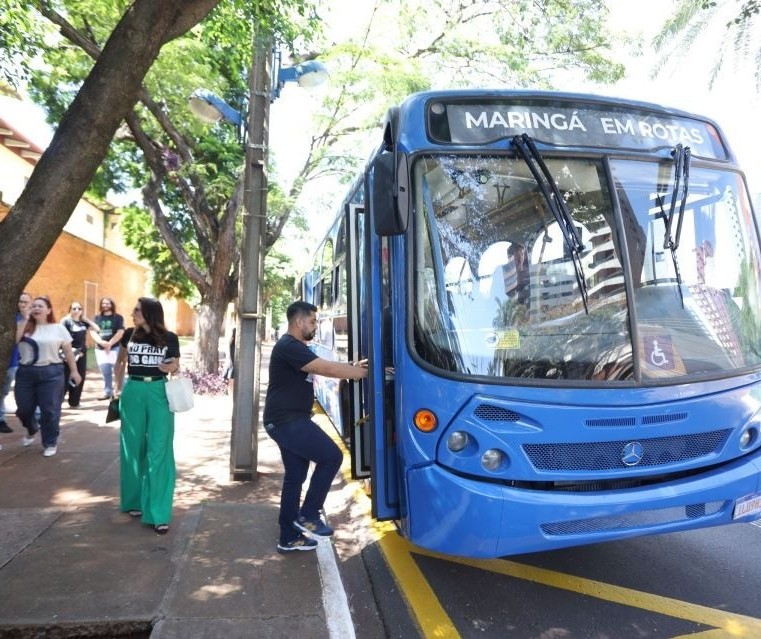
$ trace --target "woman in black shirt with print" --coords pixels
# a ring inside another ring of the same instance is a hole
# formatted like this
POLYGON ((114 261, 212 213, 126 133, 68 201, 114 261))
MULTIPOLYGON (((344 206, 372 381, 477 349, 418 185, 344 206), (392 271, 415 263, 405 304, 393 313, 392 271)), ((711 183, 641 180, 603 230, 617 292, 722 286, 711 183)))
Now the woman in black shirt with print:
POLYGON ((134 517, 141 517, 143 523, 153 526, 156 533, 164 534, 169 531, 175 483, 175 464, 173 447, 174 427, 174 415, 169 409, 165 391, 166 375, 178 371, 180 354, 178 336, 165 328, 163 308, 160 301, 142 296, 132 312, 134 328, 127 329, 122 338, 116 365, 116 394, 120 397, 119 408, 121 423, 120 450, 120 509, 134 517), (128 376, 125 381, 125 366, 128 376))

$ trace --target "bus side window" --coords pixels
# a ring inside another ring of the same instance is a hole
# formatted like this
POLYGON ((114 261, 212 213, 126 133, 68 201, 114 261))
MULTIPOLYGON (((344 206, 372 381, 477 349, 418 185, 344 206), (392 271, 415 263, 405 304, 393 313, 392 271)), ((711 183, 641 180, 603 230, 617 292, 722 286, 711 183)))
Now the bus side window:
POLYGON ((347 289, 345 261, 341 260, 336 266, 334 273, 335 299, 333 306, 333 336, 335 349, 340 359, 348 359, 348 334, 347 311, 347 289))
POLYGON ((321 306, 322 310, 331 310, 334 302, 332 279, 332 274, 328 274, 322 282, 321 301, 321 306))

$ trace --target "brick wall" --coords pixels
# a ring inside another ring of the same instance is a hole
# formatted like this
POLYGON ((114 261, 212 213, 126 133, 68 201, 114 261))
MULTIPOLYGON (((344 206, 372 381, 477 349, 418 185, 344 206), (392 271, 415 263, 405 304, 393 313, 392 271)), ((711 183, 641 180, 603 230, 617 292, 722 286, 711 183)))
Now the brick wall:
MULTIPOLYGON (((47 295, 51 300, 56 318, 60 320, 68 311, 70 303, 74 301, 81 302, 88 317, 92 318, 97 312, 101 297, 110 297, 115 301, 118 313, 124 317, 126 326, 131 326, 130 312, 139 296, 150 296, 150 270, 143 266, 68 233, 63 232, 25 289, 34 296, 47 295)), ((162 299, 167 327, 182 336, 194 335, 195 323, 195 312, 184 300, 162 299)), ((7 207, 1 206, 0 220, 7 214, 7 207)))
POLYGON ((180 336, 193 336, 195 333, 195 324, 196 316, 194 311, 184 300, 168 299, 162 298, 161 300, 165 316, 165 322, 168 328, 180 336))
POLYGON ((126 326, 130 325, 130 312, 137 298, 145 294, 148 287, 148 270, 144 267, 104 250, 99 247, 64 232, 57 241, 26 288, 32 296, 47 295, 51 300, 56 318, 60 320, 68 311, 69 304, 75 300, 83 304, 87 316, 91 318, 97 313, 99 301, 104 296, 114 298, 118 314, 124 315, 126 326))

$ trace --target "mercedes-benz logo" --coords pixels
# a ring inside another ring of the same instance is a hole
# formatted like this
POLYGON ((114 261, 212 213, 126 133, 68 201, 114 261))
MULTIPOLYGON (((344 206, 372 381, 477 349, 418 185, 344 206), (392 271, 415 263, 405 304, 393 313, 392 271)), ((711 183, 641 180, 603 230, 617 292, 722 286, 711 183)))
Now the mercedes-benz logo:
POLYGON ((637 442, 629 442, 623 447, 621 458, 623 463, 627 466, 634 466, 640 463, 644 455, 644 449, 641 443, 637 442))

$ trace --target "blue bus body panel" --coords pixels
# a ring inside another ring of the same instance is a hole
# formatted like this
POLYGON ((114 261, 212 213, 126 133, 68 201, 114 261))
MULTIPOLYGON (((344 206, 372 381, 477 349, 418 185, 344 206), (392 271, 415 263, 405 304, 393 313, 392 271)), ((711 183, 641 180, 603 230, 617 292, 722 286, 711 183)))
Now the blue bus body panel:
POLYGON ((761 491, 761 443, 758 436, 742 458, 739 436, 748 424, 758 430, 761 393, 757 376, 743 377, 744 385, 734 389, 737 379, 667 387, 595 390, 523 388, 460 384, 453 380, 426 379, 429 374, 416 368, 397 369, 397 390, 405 396, 396 423, 410 425, 416 408, 435 408, 440 425, 432 433, 422 433, 409 426, 397 431, 398 468, 404 468, 400 498, 401 532, 415 544, 448 554, 487 557, 554 549, 568 546, 731 523, 736 499, 761 491), (491 447, 507 453, 508 464, 489 474, 480 465, 481 454, 491 447), (579 491, 543 488, 542 482, 609 482, 605 491, 591 485, 579 491), (471 441, 461 453, 452 453, 445 444, 452 430, 467 431, 471 441), (643 446, 645 456, 639 465, 627 466, 623 461, 624 448, 635 441, 643 446), (614 484, 640 481, 651 482, 621 489, 614 484), (525 481, 536 488, 514 487, 525 481), (577 403, 571 406, 567 393, 572 393, 577 403))
MULTIPOLYGON (((730 430, 728 441, 735 442, 740 433, 739 428, 753 419, 761 420, 761 383, 757 374, 736 378, 672 386, 606 389, 554 388, 535 386, 514 387, 460 382, 439 377, 416 367, 398 367, 396 373, 397 396, 405 399, 397 405, 398 442, 407 467, 424 464, 440 455, 446 435, 453 429, 464 429, 513 450, 525 444, 604 442, 671 435, 684 436, 689 434, 730 430), (422 433, 411 428, 415 411, 421 408, 435 408, 439 426, 431 433, 422 433), (478 418, 478 406, 497 409, 497 416, 478 418), (511 413, 502 418, 500 412, 511 413)), ((580 478, 580 474, 553 468, 552 476, 545 476, 532 470, 519 455, 512 455, 512 464, 505 474, 492 479, 553 480, 580 478)), ((676 461, 663 468, 668 472, 730 460, 740 455, 740 449, 726 449, 722 455, 710 458, 676 461)), ((594 468, 594 478, 612 478, 617 476, 614 469, 594 468)), ((654 474, 653 468, 638 467, 631 471, 635 474, 654 474)), ((462 461, 462 472, 468 472, 467 461, 462 461)), ((761 446, 761 438, 756 438, 753 447, 761 446)), ((480 441, 480 449, 487 449, 486 441, 480 441)))
POLYGON ((460 477, 434 465, 409 470, 406 477, 410 509, 415 513, 411 529, 404 525, 405 535, 414 543, 426 548, 447 554, 490 558, 614 540, 643 535, 687 530, 731 523, 734 503, 738 497, 761 491, 761 454, 757 451, 754 455, 692 479, 677 481, 644 489, 585 493, 546 492, 515 489, 460 477))
MULTIPOLYGON (((369 288, 364 309, 369 329, 368 341, 369 377, 366 412, 372 419, 371 463, 372 467, 372 516, 381 520, 397 519, 403 507, 400 503, 401 497, 397 445, 398 433, 394 436, 387 432, 390 423, 396 416, 392 414, 387 415, 388 408, 385 395, 386 383, 384 348, 381 338, 385 308, 381 304, 383 287, 382 276, 384 255, 379 237, 374 233, 368 233, 367 240, 368 251, 366 269, 367 284, 369 288)), ((392 292, 394 298, 393 307, 397 307, 401 287, 396 287, 392 292)), ((399 318, 393 315, 394 333, 396 334, 399 318)))

